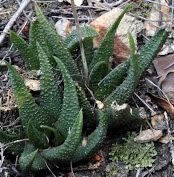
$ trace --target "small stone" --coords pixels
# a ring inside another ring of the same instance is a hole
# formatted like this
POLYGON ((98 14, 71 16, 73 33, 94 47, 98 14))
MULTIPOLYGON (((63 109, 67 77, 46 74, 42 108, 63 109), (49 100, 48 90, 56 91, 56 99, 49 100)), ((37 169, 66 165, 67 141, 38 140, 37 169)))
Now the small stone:
POLYGON ((162 137, 163 135, 162 130, 149 129, 141 131, 139 135, 136 137, 134 139, 135 142, 144 143, 155 141, 156 141, 162 137))
POLYGON ((169 137, 171 136, 167 135, 163 137, 158 140, 158 142, 165 144, 167 144, 171 141, 169 140, 174 140, 174 137, 169 137))
MULTIPOLYGON (((81 6, 84 0, 74 0, 74 4, 77 6, 81 6)), ((71 3, 71 0, 57 0, 60 2, 66 1, 70 3, 71 3)))
POLYGON ((25 84, 30 90, 35 91, 40 91, 40 81, 39 80, 29 79, 25 79, 25 84))
POLYGON ((154 129, 158 129, 162 130, 166 129, 166 123, 164 118, 164 114, 159 114, 151 117, 151 122, 152 126, 154 129))
MULTIPOLYGON (((128 37, 127 35, 130 31, 136 43, 137 34, 143 29, 143 23, 135 18, 125 14, 117 30, 115 40, 114 38, 114 43, 113 54, 115 58, 116 62, 116 63, 120 63, 127 59, 130 53, 129 48, 129 44, 128 37)), ((94 43, 94 47, 98 47, 102 39, 105 35, 107 31, 109 28, 118 17, 122 11, 122 9, 118 8, 114 8, 114 9, 102 15, 94 20, 90 25, 99 33, 99 37, 95 38, 94 43)))
POLYGON ((0 61, 0 66, 6 66, 6 65, 5 61, 0 61))
POLYGON ((104 105, 101 101, 97 100, 96 101, 96 102, 98 109, 103 109, 104 107, 104 105))
POLYGON ((67 34, 71 32, 72 30, 71 22, 68 20, 64 18, 63 18, 59 20, 58 20, 55 25, 56 30, 58 34, 64 38, 68 35, 67 34))

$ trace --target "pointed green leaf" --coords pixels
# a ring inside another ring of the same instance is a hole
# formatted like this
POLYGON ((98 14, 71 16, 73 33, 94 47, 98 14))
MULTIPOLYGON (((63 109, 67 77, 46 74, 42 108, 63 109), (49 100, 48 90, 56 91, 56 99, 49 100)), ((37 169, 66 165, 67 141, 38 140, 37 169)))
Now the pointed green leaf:
POLYGON ((128 33, 129 44, 131 53, 131 57, 132 56, 134 55, 136 51, 136 47, 134 39, 131 33, 128 33))
POLYGON ((43 148, 48 146, 48 141, 46 137, 43 132, 39 131, 34 125, 34 123, 30 120, 28 124, 27 133, 27 135, 30 141, 35 147, 39 148, 43 148))
POLYGON ((61 112, 60 117, 56 125, 61 134, 66 138, 68 134, 69 129, 71 129, 78 114, 80 109, 79 106, 78 98, 75 85, 68 71, 62 61, 55 57, 58 67, 60 70, 62 74, 64 82, 64 88, 63 103, 61 112))
POLYGON ((90 128, 95 127, 96 121, 96 117, 94 116, 96 116, 94 112, 94 107, 92 107, 90 103, 85 94, 85 93, 81 87, 77 84, 76 83, 76 88, 78 96, 80 106, 83 110, 84 119, 83 122, 85 123, 83 123, 85 127, 90 128))
POLYGON ((28 68, 32 70, 36 70, 39 69, 39 61, 37 59, 37 54, 36 56, 34 51, 32 51, 32 50, 28 45, 25 40, 18 35, 14 32, 11 32, 10 35, 10 39, 11 41, 14 45, 20 52, 21 53, 26 64, 28 68))
POLYGON ((125 79, 122 84, 115 89, 104 101, 105 106, 111 106, 111 105, 114 101, 119 105, 120 105, 127 102, 131 97, 132 96, 135 89, 138 83, 139 77, 140 79, 139 68, 137 58, 137 56, 135 55, 130 58, 132 58, 130 62, 130 66, 127 77, 125 79))
POLYGON ((37 43, 38 57, 40 62, 41 78, 40 83, 41 81, 41 89, 42 107, 52 116, 56 119, 58 119, 61 109, 61 94, 54 77, 54 72, 53 74, 52 68, 49 62, 48 58, 46 54, 43 50, 41 46, 37 43))
POLYGON ((145 71, 149 66, 155 58, 160 51, 167 39, 169 35, 169 31, 168 33, 165 29, 161 29, 148 41, 147 42, 141 49, 139 52, 138 61, 141 73, 145 71))
MULTIPOLYGON (((66 37, 65 42, 66 45, 71 52, 76 51, 78 46, 79 46, 79 42, 77 32, 75 29, 74 31, 73 31, 66 37)), ((92 27, 88 26, 84 26, 80 28, 81 32, 81 34, 83 41, 90 39, 90 40, 97 36, 98 36, 98 34, 92 27)))
POLYGON ((45 39, 50 51, 52 51, 51 54, 59 58, 64 64, 70 73, 70 75, 74 78, 72 79, 79 80, 80 75, 76 65, 71 55, 66 47, 66 46, 63 42, 61 38, 57 33, 53 25, 50 23, 48 21, 43 14, 40 8, 37 5, 35 6, 37 19, 39 23, 40 29, 42 33, 43 34, 44 34, 45 39))
POLYGON ((37 149, 31 144, 27 143, 25 146, 24 152, 22 154, 19 160, 19 164, 22 171, 25 172, 29 172, 29 173, 33 172, 37 172, 44 169, 48 169, 47 168, 45 159, 41 156, 37 149))
POLYGON ((41 153, 37 153, 34 159, 31 167, 31 171, 33 172, 37 172, 41 170, 48 169, 47 165, 46 164, 46 160, 39 154, 41 153))
POLYGON ((84 42, 83 43, 85 51, 84 50, 86 59, 87 62, 88 67, 89 66, 94 56, 94 50, 93 43, 93 39, 84 39, 84 42))
POLYGON ((81 140, 82 131, 83 119, 83 114, 81 109, 76 119, 71 130, 69 132, 67 137, 65 141, 62 145, 55 147, 43 150, 42 154, 41 155, 46 159, 50 161, 59 162, 69 162, 71 159, 75 151, 81 140))
POLYGON ((50 49, 48 44, 47 43, 45 33, 43 33, 43 29, 41 28, 39 23, 38 20, 39 19, 35 19, 31 24, 30 28, 29 39, 29 46, 32 50, 32 51, 36 53, 36 56, 38 56, 39 52, 37 48, 37 41, 42 48, 45 53, 46 53, 47 57, 49 57, 49 61, 53 67, 55 64, 55 62, 52 55, 53 55, 52 49, 50 49))
POLYGON ((129 67, 129 62, 128 60, 123 63, 119 65, 107 74, 98 84, 98 87, 95 91, 94 89, 94 93, 95 97, 99 100, 102 100, 112 92, 118 85, 122 83, 125 78, 127 74, 127 70, 129 67))
MULTIPOLYGON (((93 43, 93 39, 91 38, 87 39, 89 38, 85 39, 84 38, 83 43, 85 56, 87 64, 87 66, 89 66, 92 60, 94 53, 93 43)), ((72 54, 77 66, 79 70, 80 71, 82 72, 83 67, 81 55, 79 57, 79 54, 80 48, 75 48, 77 49, 73 52, 70 53, 72 54)))
POLYGON ((26 144, 24 150, 24 151, 21 155, 20 159, 19 160, 20 169, 24 172, 29 172, 30 170, 35 157, 38 151, 38 150, 34 148, 31 144, 26 144))
MULTIPOLYGON (((160 29, 141 49, 139 53, 138 60, 139 65, 140 69, 140 73, 144 72, 149 66, 153 60, 157 55, 160 50, 164 44, 169 34, 168 32, 163 29, 160 29)), ((115 68, 104 78, 100 82, 98 85, 98 89, 95 92, 96 99, 97 98, 101 100, 105 98, 120 84, 122 83, 125 78, 127 74, 130 63, 130 59, 129 59, 115 68)))
POLYGON ((60 145, 65 139, 64 138, 57 129, 54 128, 49 126, 44 125, 40 127, 45 131, 43 132, 47 132, 45 133, 51 135, 49 136, 54 135, 54 141, 53 141, 55 145, 60 145))
POLYGON ((102 79, 108 74, 108 65, 105 61, 101 61, 101 62, 96 63, 92 70, 91 71, 89 77, 89 84, 93 91, 94 90, 97 88, 98 88, 98 84, 101 80, 102 79))
POLYGON ((103 113, 102 113, 99 118, 99 124, 95 130, 88 136, 87 140, 87 144, 85 146, 81 144, 77 149, 73 157, 73 162, 77 162, 82 160, 97 152, 101 146, 101 143, 102 145, 104 139, 105 139, 108 127, 108 119, 107 114, 103 113))
POLYGON ((33 121, 36 127, 36 128, 40 129, 40 125, 48 125, 52 124, 53 120, 52 118, 48 117, 48 115, 36 104, 34 99, 27 88, 24 83, 24 81, 21 76, 17 73, 16 69, 9 64, 7 62, 7 66, 9 71, 10 78, 12 83, 12 86, 19 110, 19 112, 23 128, 27 133, 27 126, 30 119, 33 121))
POLYGON ((90 66, 90 70, 91 69, 95 66, 96 63, 104 61, 107 63, 109 62, 109 59, 112 54, 113 50, 114 43, 114 39, 116 31, 124 15, 130 8, 130 6, 127 6, 119 16, 117 19, 110 28, 103 39, 98 49, 94 55, 94 57, 90 66))

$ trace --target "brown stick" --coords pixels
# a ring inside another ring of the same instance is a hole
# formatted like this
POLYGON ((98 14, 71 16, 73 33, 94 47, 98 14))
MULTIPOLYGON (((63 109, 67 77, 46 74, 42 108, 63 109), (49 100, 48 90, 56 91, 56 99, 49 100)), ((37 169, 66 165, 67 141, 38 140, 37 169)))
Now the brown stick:
POLYGON ((32 0, 23 0, 22 3, 21 3, 19 8, 18 9, 11 18, 5 27, 3 31, 0 36, 0 44, 4 41, 5 37, 13 25, 14 23, 20 15, 30 2, 32 0))
POLYGON ((81 55, 82 58, 84 77, 86 83, 88 86, 88 68, 85 55, 84 48, 83 44, 82 37, 80 29, 80 25, 79 24, 77 12, 75 6, 74 0, 71 0, 71 4, 74 18, 75 19, 75 23, 77 30, 77 34, 79 42, 81 55))

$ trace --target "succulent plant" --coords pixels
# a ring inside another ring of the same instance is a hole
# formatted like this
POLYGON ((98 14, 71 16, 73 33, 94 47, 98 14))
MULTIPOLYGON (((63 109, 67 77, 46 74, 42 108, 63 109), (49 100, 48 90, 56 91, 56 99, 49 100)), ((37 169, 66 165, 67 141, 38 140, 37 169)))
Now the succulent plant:
MULTIPOLYGON (((118 18, 107 32, 98 49, 95 52, 92 47, 92 40, 97 34, 94 29, 87 27, 81 27, 86 57, 89 68, 89 74, 88 78, 83 77, 84 72, 82 62, 75 58, 79 46, 77 34, 74 30, 64 41, 56 32, 53 25, 48 22, 38 6, 36 6, 36 18, 31 25, 29 39, 29 43, 12 31, 10 35, 11 40, 21 53, 29 70, 41 70, 41 79, 40 77, 41 86, 40 101, 38 105, 34 98, 25 85, 23 79, 18 73, 13 66, 7 63, 9 74, 17 103, 23 131, 20 135, 12 135, 0 130, 0 142, 5 143, 20 139, 27 136, 28 141, 13 145, 8 149, 15 154, 20 154, 19 164, 22 171, 28 172, 41 170, 47 168, 46 163, 52 165, 55 163, 61 163, 78 162, 88 157, 97 151, 102 143, 108 131, 110 124, 116 120, 117 123, 122 114, 113 109, 112 104, 115 102, 120 105, 128 101, 131 97, 142 73, 148 67, 163 45, 167 38, 168 34, 165 30, 160 29, 155 36, 151 38, 143 48, 138 53, 135 49, 135 45, 132 36, 129 34, 131 54, 128 60, 114 69, 108 68, 109 58, 112 54, 114 37, 117 28, 124 15, 128 10, 129 6, 125 8, 118 18), (59 84, 54 77, 54 71, 62 76, 63 83, 59 84), (83 132, 87 131, 88 128, 88 134, 86 146, 82 143, 83 139, 83 132), (96 100, 100 100, 103 105, 102 109, 94 106, 96 100), (83 79, 88 79, 88 83, 83 79)), ((131 114, 129 109, 127 112, 129 118, 136 114, 131 114)))

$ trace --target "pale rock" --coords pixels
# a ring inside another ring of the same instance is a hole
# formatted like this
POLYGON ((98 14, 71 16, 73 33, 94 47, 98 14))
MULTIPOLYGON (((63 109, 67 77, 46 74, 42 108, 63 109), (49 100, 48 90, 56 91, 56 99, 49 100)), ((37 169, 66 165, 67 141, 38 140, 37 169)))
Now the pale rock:
MULTIPOLYGON (((135 17, 130 16, 125 14, 117 30, 117 35, 123 42, 124 43, 128 45, 128 37, 127 35, 129 31, 133 36, 136 41, 137 33, 138 33, 142 31, 143 27, 143 23, 135 18, 135 17)), ((108 29, 118 17, 123 10, 119 8, 114 8, 114 9, 102 15, 89 24, 96 29, 96 30, 100 32, 100 27, 102 28, 101 30, 105 28, 106 29, 108 29)))
POLYGON ((34 91, 40 91, 40 81, 39 80, 29 79, 25 79, 25 81, 24 81, 26 86, 31 90, 34 91))
POLYGON ((160 51, 158 55, 160 56, 164 56, 168 54, 174 53, 174 43, 172 42, 171 44, 167 44, 163 46, 162 50, 160 51))
POLYGON ((158 114, 151 117, 151 123, 153 128, 156 129, 165 130, 166 128, 166 123, 164 118, 164 114, 158 114))
POLYGON ((6 65, 5 61, 1 60, 3 61, 0 61, 0 66, 5 67, 3 66, 7 66, 6 65))
POLYGON ((162 143, 163 144, 167 144, 172 140, 173 142, 174 138, 173 136, 165 135, 165 136, 159 139, 158 142, 162 143))
POLYGON ((71 22, 68 20, 64 18, 63 18, 59 20, 58 20, 55 25, 55 28, 58 34, 64 38, 68 35, 67 34, 71 32, 72 30, 71 22))
MULTIPOLYGON (((74 0, 74 4, 77 6, 81 6, 82 5, 84 0, 74 0)), ((71 0, 57 0, 60 2, 66 1, 70 3, 71 5, 71 0)))
POLYGON ((100 110, 104 108, 104 105, 101 101, 97 100, 96 99, 96 103, 99 110, 100 108, 100 110))
POLYGON ((139 135, 136 137, 134 139, 135 142, 144 143, 155 141, 156 141, 162 137, 163 135, 162 130, 149 129, 141 131, 139 135))
MULTIPOLYGON (((115 39, 114 44, 114 48, 113 53, 116 58, 120 62, 125 59, 129 56, 129 51, 128 32, 130 32, 131 33, 136 43, 137 34, 142 31, 143 27, 143 23, 135 18, 125 14, 116 32, 117 36, 115 39)), ((94 47, 98 47, 102 39, 106 33, 106 32, 113 23, 118 17, 122 11, 122 9, 118 8, 114 8, 114 9, 102 15, 89 24, 101 35, 99 37, 95 39, 94 43, 94 47)))

